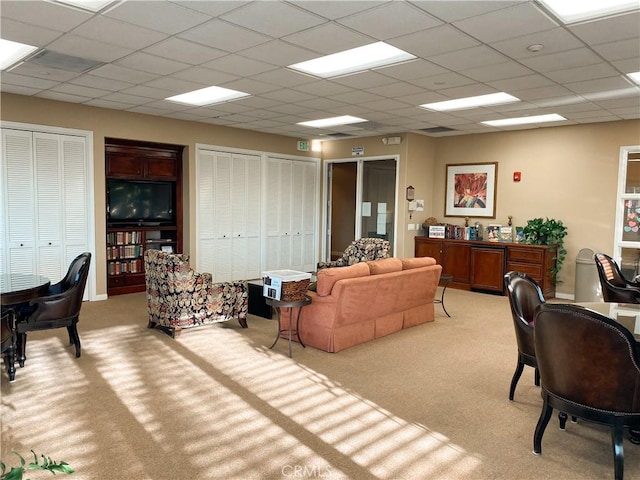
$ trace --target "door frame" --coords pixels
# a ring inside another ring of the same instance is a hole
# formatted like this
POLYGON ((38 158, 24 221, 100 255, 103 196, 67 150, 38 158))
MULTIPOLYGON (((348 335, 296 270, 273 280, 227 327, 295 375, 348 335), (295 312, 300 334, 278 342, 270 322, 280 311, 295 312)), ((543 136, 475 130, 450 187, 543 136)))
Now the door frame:
POLYGON ((398 199, 400 168, 400 155, 396 154, 384 155, 361 157, 356 157, 333 159, 328 159, 323 162, 322 169, 323 186, 322 193, 322 223, 321 228, 323 233, 320 237, 321 248, 320 250, 321 260, 325 260, 330 259, 330 243, 329 239, 331 235, 329 220, 329 213, 331 198, 329 172, 329 165, 336 163, 357 163, 356 184, 356 219, 355 232, 356 238, 361 238, 361 223, 363 163, 368 161, 389 160, 395 160, 395 196, 394 223, 393 227, 394 233, 393 251, 392 255, 396 256, 398 240, 398 225, 399 203, 398 199))

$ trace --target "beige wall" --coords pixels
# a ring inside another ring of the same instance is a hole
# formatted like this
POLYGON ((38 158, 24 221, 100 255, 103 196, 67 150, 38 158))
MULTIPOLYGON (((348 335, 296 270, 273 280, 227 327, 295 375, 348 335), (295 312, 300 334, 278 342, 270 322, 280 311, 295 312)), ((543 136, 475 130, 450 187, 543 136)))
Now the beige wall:
POLYGON ((625 121, 446 137, 433 138, 404 133, 402 145, 393 147, 383 145, 379 137, 367 139, 346 139, 323 146, 323 158, 350 158, 352 146, 365 145, 365 157, 392 153, 400 155, 399 205, 406 205, 404 190, 410 184, 416 188, 416 198, 426 200, 425 213, 416 212, 410 221, 406 209, 400 209, 400 224, 404 225, 398 239, 398 256, 411 256, 415 232, 408 231, 406 227, 411 222, 421 222, 433 215, 438 221, 462 225, 465 219, 444 216, 446 164, 498 162, 496 209, 496 219, 472 218, 470 222, 507 224, 508 216, 512 214, 514 225, 525 225, 527 220, 538 217, 548 217, 562 220, 568 229, 565 245, 568 253, 560 275, 561 283, 556 290, 561 294, 573 295, 575 283, 575 257, 582 247, 611 253, 613 249, 619 151, 621 146, 640 145, 640 120, 625 121), (522 181, 516 184, 512 179, 514 170, 522 173, 522 181))
MULTIPOLYGON (((195 185, 195 147, 197 143, 301 156, 319 156, 315 154, 296 151, 296 138, 266 134, 204 123, 166 118, 23 96, 3 93, 0 97, 1 106, 0 119, 6 121, 92 131, 94 144, 94 188, 95 200, 94 211, 96 224, 95 239, 96 294, 106 295, 106 231, 104 138, 109 137, 180 145, 187 146, 183 168, 185 186, 195 185)), ((195 235, 192 227, 195 223, 195 209, 190 204, 189 189, 185 187, 184 212, 184 252, 195 252, 195 235)))
MULTIPOLYGON (((450 223, 464 223, 462 218, 444 218, 444 196, 446 164, 498 162, 496 223, 507 223, 507 215, 513 215, 514 225, 522 225, 534 217, 553 217, 561 220, 568 226, 567 259, 560 276, 564 283, 557 288, 560 293, 572 294, 574 289, 575 257, 580 248, 586 247, 612 253, 619 150, 621 146, 640 145, 640 120, 616 122, 435 138, 414 134, 402 134, 401 145, 384 146, 380 136, 324 142, 322 155, 324 159, 352 158, 352 146, 364 146, 366 157, 399 155, 398 199, 399 211, 398 256, 412 256, 415 232, 407 229, 409 222, 422 223, 429 215, 450 223), (407 185, 414 185, 416 199, 425 199, 425 212, 415 212, 410 221, 404 196, 407 185), (522 171, 522 180, 519 184, 512 181, 513 171, 522 171)), ((188 158, 184 168, 186 186, 194 184, 195 144, 200 143, 294 155, 306 155, 296 150, 296 139, 195 122, 164 118, 2 93, 0 120, 93 131, 94 137, 94 160, 97 294, 106 294, 104 138, 110 137, 186 145, 188 158)), ((194 230, 195 209, 191 207, 187 197, 185 205, 185 251, 195 251, 194 230)))
MULTIPOLYGON (((507 224, 509 214, 513 216, 514 225, 525 225, 527 220, 537 217, 548 217, 562 220, 569 230, 564 243, 568 253, 560 274, 561 283, 556 290, 561 293, 573 295, 575 283, 575 258, 581 247, 612 253, 614 231, 620 146, 640 145, 640 120, 553 127, 476 135, 439 138, 436 144, 436 166, 434 173, 436 180, 434 194, 434 214, 439 220, 462 224, 461 218, 443 218, 446 164, 498 162, 496 213, 495 223, 507 224), (513 182, 513 171, 522 171, 522 182, 513 182)), ((490 223, 483 219, 482 224, 490 223)))

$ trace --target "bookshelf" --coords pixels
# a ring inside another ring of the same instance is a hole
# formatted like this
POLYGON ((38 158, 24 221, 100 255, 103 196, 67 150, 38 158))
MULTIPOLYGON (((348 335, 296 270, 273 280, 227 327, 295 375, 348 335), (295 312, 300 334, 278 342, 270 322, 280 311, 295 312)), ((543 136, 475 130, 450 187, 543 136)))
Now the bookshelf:
POLYGON ((106 138, 105 143, 105 153, 106 181, 113 179, 171 183, 175 194, 174 204, 175 212, 174 221, 169 225, 159 225, 152 222, 144 222, 129 224, 109 224, 109 216, 107 220, 106 240, 107 276, 107 295, 114 295, 145 291, 144 258, 145 251, 151 249, 160 249, 182 254, 182 155, 183 147, 171 145, 106 138))

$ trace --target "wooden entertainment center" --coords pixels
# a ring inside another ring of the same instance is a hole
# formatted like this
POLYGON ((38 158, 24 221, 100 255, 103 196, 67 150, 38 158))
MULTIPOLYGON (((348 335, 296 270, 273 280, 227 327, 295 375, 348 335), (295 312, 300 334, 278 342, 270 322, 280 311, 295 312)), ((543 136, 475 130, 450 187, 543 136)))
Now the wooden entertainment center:
POLYGON ((105 161, 107 189, 110 180, 116 179, 146 182, 161 182, 174 190, 172 219, 165 222, 110 222, 110 212, 107 212, 107 295, 113 295, 145 291, 144 262, 144 252, 148 249, 163 249, 177 253, 182 252, 182 146, 140 142, 106 138, 105 143, 105 161))
POLYGON ((450 287, 461 289, 505 294, 503 279, 504 274, 512 270, 523 272, 531 276, 540 286, 546 299, 555 297, 555 282, 551 272, 555 265, 556 247, 515 243, 429 238, 418 235, 415 239, 415 257, 428 256, 433 257, 443 268, 443 274, 454 275, 450 287))

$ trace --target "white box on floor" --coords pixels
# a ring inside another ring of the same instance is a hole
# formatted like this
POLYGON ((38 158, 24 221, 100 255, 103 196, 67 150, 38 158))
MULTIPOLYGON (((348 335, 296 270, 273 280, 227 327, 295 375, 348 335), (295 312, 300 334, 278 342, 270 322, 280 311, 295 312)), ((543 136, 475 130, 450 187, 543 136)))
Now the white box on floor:
POLYGON ((291 270, 277 270, 275 271, 266 271, 262 273, 263 281, 263 296, 271 299, 287 301, 296 301, 302 299, 311 279, 311 274, 309 273, 291 270))

